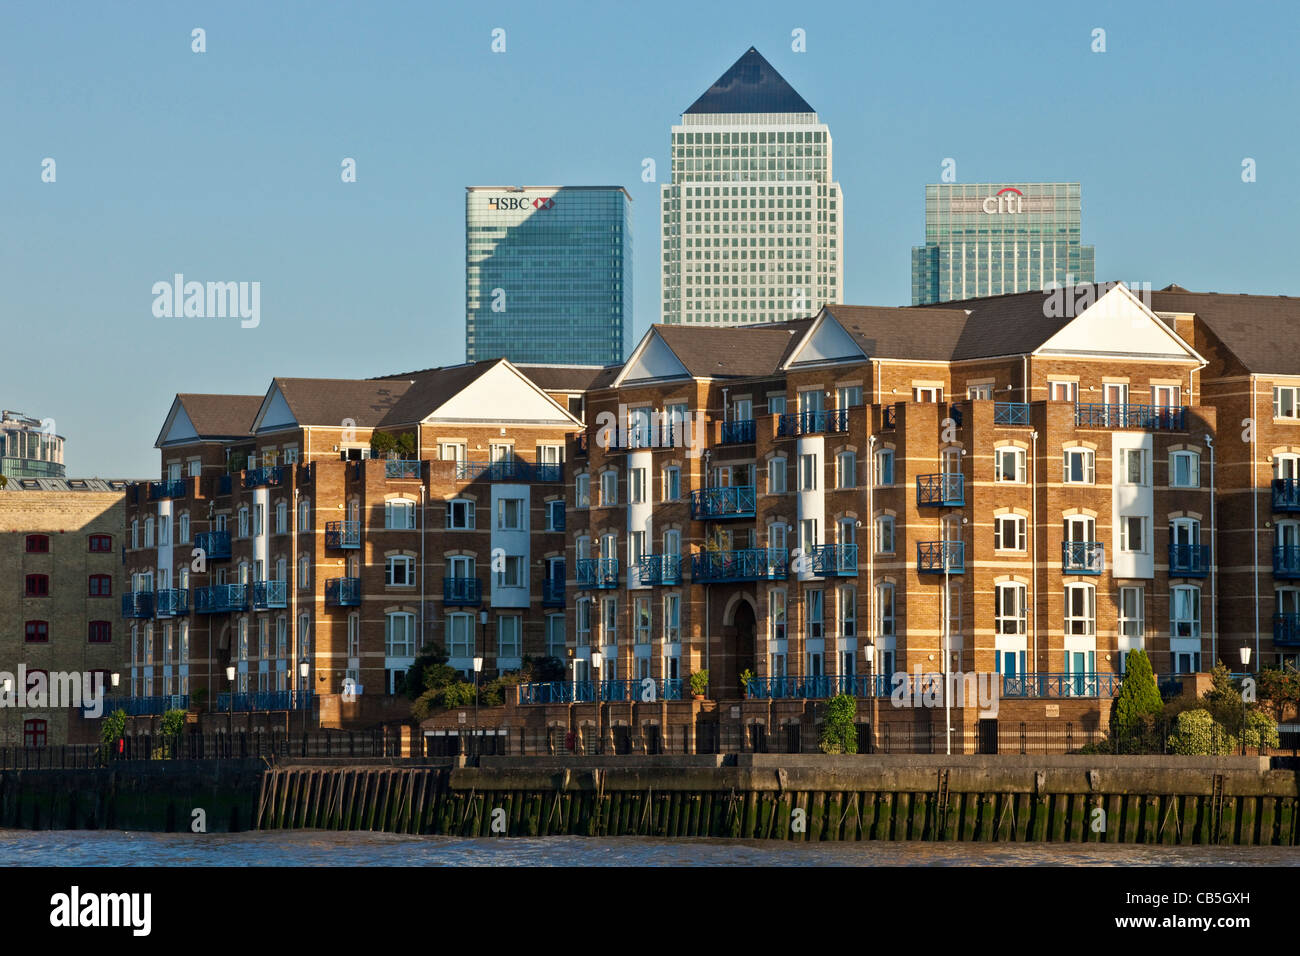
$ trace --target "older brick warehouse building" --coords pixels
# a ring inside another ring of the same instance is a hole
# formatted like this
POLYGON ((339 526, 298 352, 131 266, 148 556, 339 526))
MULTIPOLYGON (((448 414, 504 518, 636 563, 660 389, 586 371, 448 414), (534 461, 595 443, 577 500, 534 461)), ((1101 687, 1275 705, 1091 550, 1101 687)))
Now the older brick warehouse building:
MULTIPOLYGON (((166 466, 197 457, 232 486, 228 503, 217 487, 212 520, 258 506, 245 487, 262 470, 292 464, 292 481, 267 493, 313 501, 309 548, 284 566, 301 639, 266 668, 289 671, 306 649, 321 721, 348 719, 337 684, 354 671, 378 717, 401 711, 379 703, 408 659, 411 643, 393 643, 394 615, 414 613, 416 641, 446 643, 455 666, 467 668, 465 629, 480 629, 488 674, 516 667, 513 614, 520 616, 519 656, 562 656, 568 680, 521 687, 518 699, 479 715, 511 751, 592 750, 812 749, 824 699, 840 691, 855 695, 863 747, 944 747, 944 709, 923 693, 949 674, 998 676, 996 713, 967 699, 951 709, 955 749, 1024 749, 1026 735, 1058 750, 1104 729, 1129 649, 1146 649, 1161 680, 1207 671, 1218 658, 1241 671, 1241 647, 1252 649, 1250 666, 1295 666, 1300 649, 1300 547, 1291 515, 1300 514, 1299 359, 1282 333, 1300 311, 1289 298, 1188 293, 1175 287, 1141 296, 1115 284, 907 308, 828 306, 811 319, 730 329, 654 325, 624 365, 584 371, 498 367, 550 396, 547 417, 524 423, 502 408, 456 430, 432 414, 437 402, 415 401, 417 374, 350 384, 355 397, 313 405, 274 384, 240 439, 192 437, 160 440, 166 466), (563 474, 534 473, 528 482, 527 601, 494 591, 466 608, 438 593, 404 604, 387 570, 393 557, 410 557, 438 586, 481 568, 495 546, 513 558, 525 542, 476 526, 461 538, 446 523, 464 499, 500 518, 503 470, 557 462, 563 474), (419 477, 403 478, 394 462, 348 462, 337 419, 355 418, 359 448, 374 430, 419 429, 419 477), (379 502, 407 497, 437 544, 383 527, 379 502), (331 605, 327 575, 361 579, 358 645, 347 636, 350 612, 331 605), (359 555, 331 548, 327 518, 360 522, 359 555), (503 465, 485 477, 447 463, 480 446, 503 465), (257 456, 240 472, 226 460, 237 445, 257 456), (704 693, 691 693, 689 676, 708 671, 704 693), (374 391, 411 378, 401 397, 374 391)), ((209 637, 208 672, 242 644, 238 610, 209 637)), ((466 731, 466 712, 449 710, 425 722, 430 741, 445 748, 466 731)), ((420 373, 431 381, 473 377, 482 364, 420 373)), ((133 521, 158 507, 142 501, 127 507, 133 521)), ((257 582, 255 540, 243 557, 257 582)), ((202 480, 182 498, 206 495, 202 480)), ((262 618, 250 608, 250 636, 262 618)))

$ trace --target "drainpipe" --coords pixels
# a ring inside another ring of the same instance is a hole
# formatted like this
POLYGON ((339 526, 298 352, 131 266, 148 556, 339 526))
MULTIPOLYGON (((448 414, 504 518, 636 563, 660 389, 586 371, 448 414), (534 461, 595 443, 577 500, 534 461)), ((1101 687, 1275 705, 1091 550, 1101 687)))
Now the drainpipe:
POLYGON ((420 487, 419 502, 420 526, 420 611, 419 615, 420 625, 420 650, 423 651, 426 641, 425 603, 426 599, 425 584, 425 528, 426 524, 425 515, 425 488, 423 480, 420 487))
POLYGON ((1030 538, 1029 544, 1031 561, 1031 587, 1033 607, 1032 624, 1033 657, 1029 673, 1038 673, 1038 662, 1037 658, 1038 642, 1037 562, 1037 476, 1037 445, 1038 433, 1035 429, 1031 434, 1031 497, 1030 538))
POLYGON ((1027 355, 1022 356, 1022 402, 1027 405, 1030 401, 1029 395, 1030 393, 1027 369, 1027 355))
MULTIPOLYGON (((298 640, 296 615, 298 582, 297 577, 298 556, 296 550, 297 528, 299 521, 299 496, 300 492, 295 475, 293 505, 293 513, 291 523, 291 549, 288 564, 289 572, 288 576, 292 584, 286 581, 286 587, 289 593, 289 619, 286 624, 290 632, 290 645, 294 650, 286 663, 287 671, 287 681, 291 702, 294 696, 293 689, 297 681, 298 640)), ((288 723, 290 714, 286 716, 286 734, 289 730, 288 723)))
POLYGON ((1215 452, 1212 435, 1206 434, 1205 440, 1210 456, 1210 557, 1211 593, 1211 635, 1212 643, 1211 666, 1217 659, 1217 552, 1216 543, 1217 537, 1215 519, 1216 512, 1215 499, 1215 452))
POLYGON ((1260 618, 1259 583, 1259 490, 1256 475, 1257 466, 1258 420, 1256 414, 1257 394, 1255 373, 1250 375, 1250 384, 1252 396, 1251 409, 1251 471, 1250 476, 1253 508, 1254 571, 1255 639, 1255 648, 1256 660, 1258 663, 1260 618))

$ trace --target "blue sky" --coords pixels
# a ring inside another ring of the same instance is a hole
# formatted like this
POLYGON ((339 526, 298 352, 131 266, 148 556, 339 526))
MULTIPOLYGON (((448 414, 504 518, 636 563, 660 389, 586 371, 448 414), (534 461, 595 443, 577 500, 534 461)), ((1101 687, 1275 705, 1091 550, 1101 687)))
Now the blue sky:
POLYGON ((273 375, 361 377, 464 360, 464 186, 472 184, 623 184, 634 195, 635 338, 658 316, 657 185, 641 182, 642 158, 656 159, 660 181, 669 175, 669 129, 685 108, 750 45, 755 45, 828 122, 845 203, 846 300, 859 304, 907 304, 910 294, 910 247, 923 237, 923 184, 937 182, 944 157, 956 158, 958 181, 1081 181, 1084 241, 1096 245, 1098 278, 1180 284, 1198 290, 1300 295, 1293 224, 1300 219, 1297 39, 1300 17, 1294 4, 1094 3, 1052 9, 1050 4, 674 3, 447 4, 378 2, 364 4, 267 2, 7 4, 0 13, 0 405, 57 421, 72 474, 148 478, 159 466, 152 443, 176 391, 263 393, 273 375), (243 330, 236 319, 156 319, 151 286, 179 272, 195 280, 261 282, 261 326, 243 330), (340 182, 343 157, 357 160, 357 183, 340 182), (191 52, 192 28, 206 30, 207 53, 191 52), (506 29, 506 53, 491 53, 491 30, 506 29), (1257 161, 1257 182, 1241 182, 1242 158, 1257 161), (1106 30, 1106 53, 1091 52, 1092 30, 1106 30), (806 30, 807 52, 791 51, 793 29, 806 30), (56 160, 56 182, 40 181, 44 158, 56 160))

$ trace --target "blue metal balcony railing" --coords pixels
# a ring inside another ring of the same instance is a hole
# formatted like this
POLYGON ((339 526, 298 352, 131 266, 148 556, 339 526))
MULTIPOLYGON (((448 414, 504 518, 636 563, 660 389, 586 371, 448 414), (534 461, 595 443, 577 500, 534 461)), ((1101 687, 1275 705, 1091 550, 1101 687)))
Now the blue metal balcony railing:
POLYGON ((691 515, 694 520, 712 520, 754 517, 756 512, 755 486, 744 486, 714 487, 691 492, 691 515))
POLYGON ((248 610, 248 586, 241 584, 221 584, 194 589, 195 612, 201 614, 223 613, 248 610))
POLYGON ((475 577, 456 577, 448 576, 443 578, 443 596, 444 604, 454 606, 476 606, 482 604, 482 591, 481 580, 475 577))
POLYGON ((747 682, 746 693, 752 699, 824 699, 843 693, 858 698, 889 697, 892 691, 892 675, 821 675, 817 676, 790 676, 759 678, 752 678, 747 682))
POLYGON ((189 695, 159 695, 143 697, 104 697, 101 712, 106 715, 122 710, 129 716, 138 716, 161 715, 170 710, 189 710, 189 695))
POLYGON ((544 607, 563 607, 565 603, 565 579, 562 571, 558 576, 545 578, 543 582, 542 603, 544 607))
POLYGON ((255 610, 276 609, 282 609, 287 607, 287 586, 286 581, 268 580, 254 582, 253 587, 253 606, 255 610))
POLYGON ((325 606, 342 607, 361 606, 361 582, 359 577, 327 578, 325 586, 325 606))
POLYGON ((667 555, 645 555, 637 566, 637 576, 640 584, 653 586, 666 585, 674 586, 681 584, 681 560, 679 555, 671 554, 667 555))
POLYGON ((1062 573, 1093 575, 1100 575, 1104 569, 1104 546, 1101 542, 1079 541, 1063 541, 1062 546, 1062 573))
POLYGON ((917 541, 917 572, 944 574, 946 561, 948 574, 964 574, 964 542, 959 540, 941 540, 937 541, 917 541))
POLYGON ((960 473, 944 473, 917 475, 916 481, 917 499, 918 506, 960 507, 964 505, 964 476, 960 473))
POLYGON ((586 558, 577 560, 575 567, 576 582, 579 587, 585 587, 603 589, 618 588, 619 563, 618 559, 608 558, 604 559, 586 558))
POLYGON ((189 589, 163 589, 156 592, 155 613, 157 617, 167 617, 185 615, 189 613, 189 589))
POLYGON ((1169 547, 1169 576, 1186 577, 1206 577, 1209 572, 1209 545, 1183 544, 1170 542, 1169 547))
POLYGON ((1122 680, 1121 675, 1114 673, 1080 672, 1076 673, 1037 673, 1002 677, 1002 698, 1028 698, 1113 697, 1118 693, 1122 680))
POLYGON ((249 469, 244 472, 243 487, 247 489, 265 486, 269 487, 281 485, 282 479, 282 466, 267 466, 262 468, 249 469))
POLYGON ((1273 621, 1273 641, 1276 646, 1293 647, 1300 647, 1300 613, 1275 613, 1273 621))
MULTIPOLYGON (((811 547, 808 557, 811 562, 810 572, 818 576, 856 576, 858 572, 858 546, 855 542, 848 544, 825 544, 811 547)), ((801 570, 796 564, 795 571, 801 570)))
POLYGON ((499 461, 471 461, 457 462, 456 476, 457 480, 515 481, 520 482, 549 482, 553 483, 561 481, 561 465, 556 463, 531 463, 518 458, 499 461))
POLYGON ((795 413, 782 414, 779 418, 777 436, 784 437, 823 433, 840 433, 848 431, 848 409, 832 409, 830 410, 812 410, 795 413))
POLYGON ((149 500, 184 497, 186 493, 186 483, 183 478, 149 482, 149 500))
POLYGON ((385 478, 390 479, 420 479, 422 472, 422 462, 418 460, 388 459, 384 461, 385 478))
POLYGON ((122 617, 130 619, 142 619, 154 617, 154 591, 141 591, 139 592, 130 592, 123 594, 121 599, 122 617))
POLYGON ((520 705, 595 702, 598 698, 603 701, 621 701, 644 702, 681 699, 683 682, 679 679, 645 679, 590 681, 561 681, 523 684, 519 685, 519 701, 520 705))
POLYGON ((228 712, 310 710, 313 694, 309 691, 284 690, 282 691, 265 691, 238 693, 220 693, 217 698, 215 713, 228 712))
POLYGON ((756 431, 756 423, 754 419, 728 421, 721 423, 720 436, 720 444, 726 444, 751 443, 755 441, 756 431))
POLYGON ((1030 425, 1030 405, 1023 403, 994 403, 994 424, 1007 426, 1030 425))
POLYGON ((195 547, 203 551, 207 560, 214 560, 229 559, 231 555, 231 540, 229 531, 220 530, 200 533, 195 536, 195 547))
POLYGON ((1075 410, 1075 427, 1132 428, 1153 431, 1186 431, 1187 407, 1149 405, 1141 404, 1112 404, 1078 403, 1075 410))
POLYGON ((360 521, 332 521, 325 524, 325 547, 336 549, 360 549, 360 521))
POLYGON ((723 583, 747 581, 787 579, 789 572, 789 563, 787 549, 706 550, 691 556, 691 572, 693 583, 723 583))
POLYGON ((1279 513, 1293 513, 1300 512, 1300 479, 1290 478, 1275 478, 1271 480, 1272 502, 1272 511, 1279 513))
POLYGON ((1290 580, 1300 579, 1300 546, 1294 545, 1286 545, 1284 546, 1276 546, 1273 551, 1273 574, 1275 578, 1290 580))

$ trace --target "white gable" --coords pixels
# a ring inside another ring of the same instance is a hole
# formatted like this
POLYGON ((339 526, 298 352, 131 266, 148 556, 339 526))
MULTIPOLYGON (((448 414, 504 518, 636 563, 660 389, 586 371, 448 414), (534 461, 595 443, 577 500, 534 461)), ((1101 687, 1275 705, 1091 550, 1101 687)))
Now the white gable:
POLYGON ((296 419, 278 387, 274 385, 264 400, 253 428, 255 432, 293 426, 298 424, 296 419))
POLYGON ((197 431, 179 399, 175 399, 172 411, 160 437, 156 443, 156 447, 167 444, 191 442, 199 438, 197 431))
POLYGON ((803 341, 787 363, 787 367, 794 365, 844 359, 861 359, 866 357, 862 349, 830 313, 823 312, 816 322, 812 325, 803 341))
POLYGON ((656 331, 652 329, 622 370, 615 383, 617 385, 630 381, 684 377, 689 377, 689 372, 656 331))
POLYGON ((423 421, 443 420, 540 423, 573 426, 576 420, 504 359, 484 373, 429 414, 423 421))
MULTIPOLYGON (((1196 352, 1179 338, 1122 284, 1112 288, 1039 347, 1034 354, 1068 353, 1118 354, 1125 353, 1163 357, 1200 359, 1196 352)), ((1066 289, 1065 302, 1070 302, 1071 289, 1066 289)))

